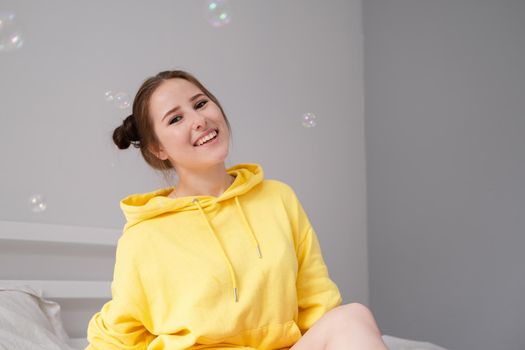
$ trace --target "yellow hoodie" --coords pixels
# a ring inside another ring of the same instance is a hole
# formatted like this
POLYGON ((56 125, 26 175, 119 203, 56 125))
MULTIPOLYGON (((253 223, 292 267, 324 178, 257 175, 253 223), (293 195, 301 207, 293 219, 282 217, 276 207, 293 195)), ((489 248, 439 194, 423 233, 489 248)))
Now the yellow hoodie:
POLYGON ((264 180, 262 168, 256 164, 241 164, 227 169, 228 173, 236 177, 232 185, 220 196, 167 197, 173 188, 162 189, 151 193, 133 195, 121 200, 121 207, 127 219, 123 234, 118 241, 111 300, 91 319, 88 328, 88 350, 138 349, 157 350, 200 349, 288 349, 325 313, 341 303, 341 297, 337 287, 330 278, 324 262, 316 235, 296 195, 288 185, 276 180, 264 180))

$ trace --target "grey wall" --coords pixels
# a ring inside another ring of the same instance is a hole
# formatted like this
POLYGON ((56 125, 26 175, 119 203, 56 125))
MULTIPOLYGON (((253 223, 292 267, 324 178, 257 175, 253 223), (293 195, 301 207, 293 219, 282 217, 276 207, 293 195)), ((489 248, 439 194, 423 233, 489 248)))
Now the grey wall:
POLYGON ((319 236, 327 264, 346 301, 368 302, 366 222, 361 1, 340 0, 327 3, 311 0, 229 1, 233 21, 224 27, 216 28, 208 24, 204 0, 124 1, 27 1, 1 0, 0 10, 15 12, 24 37, 24 46, 18 51, 0 53, 0 145, 4 153, 0 185, 0 220, 120 228, 124 222, 118 204, 121 198, 131 193, 147 191, 166 186, 161 176, 150 170, 135 150, 117 151, 109 139, 113 130, 130 111, 118 109, 103 99, 106 90, 123 91, 133 95, 144 79, 162 70, 179 68, 188 70, 201 79, 220 100, 232 124, 234 142, 227 166, 242 162, 261 162, 268 178, 284 180, 296 190, 319 236), (39 213, 31 212, 27 199, 36 192, 47 197, 47 209, 39 213), (301 114, 311 111, 317 115, 317 127, 307 129, 301 125, 301 114))
POLYGON ((431 341, 451 349, 525 349, 525 190, 525 2, 521 0, 462 0, 446 1, 424 0, 364 0, 366 146, 367 164, 370 283, 370 301, 382 330, 388 334, 431 341))

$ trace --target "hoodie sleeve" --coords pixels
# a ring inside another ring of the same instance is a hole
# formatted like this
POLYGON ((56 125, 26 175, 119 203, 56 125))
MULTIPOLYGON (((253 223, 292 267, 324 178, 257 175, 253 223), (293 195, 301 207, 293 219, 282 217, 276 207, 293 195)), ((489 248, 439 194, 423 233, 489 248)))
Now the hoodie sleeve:
POLYGON ((318 239, 314 230, 300 202, 293 191, 292 201, 289 206, 292 211, 291 213, 292 225, 296 239, 296 250, 298 262, 298 273, 296 283, 299 310, 298 317, 298 326, 303 334, 318 320, 328 311, 341 304, 342 300, 339 290, 335 283, 331 280, 328 270, 324 261, 318 239))
POLYGON ((134 246, 125 241, 121 238, 117 247, 116 260, 112 285, 112 299, 103 306, 101 310, 94 315, 89 323, 87 332, 89 344, 85 350, 144 350, 155 337, 148 332, 144 325, 145 314, 141 306, 145 304, 145 298, 142 292, 139 272, 134 257, 134 246))

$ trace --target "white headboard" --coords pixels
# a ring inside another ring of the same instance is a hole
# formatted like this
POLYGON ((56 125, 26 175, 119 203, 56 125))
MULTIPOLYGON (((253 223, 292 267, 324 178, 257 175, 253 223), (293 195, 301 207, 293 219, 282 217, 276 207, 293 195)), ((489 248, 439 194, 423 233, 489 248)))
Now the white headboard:
POLYGON ((45 298, 58 302, 61 306, 62 316, 66 330, 72 339, 72 345, 81 349, 85 344, 87 324, 92 315, 100 309, 105 302, 111 298, 110 286, 113 272, 116 243, 121 234, 121 230, 98 228, 4 221, 0 221, 0 283, 10 285, 27 285, 41 291, 45 298))

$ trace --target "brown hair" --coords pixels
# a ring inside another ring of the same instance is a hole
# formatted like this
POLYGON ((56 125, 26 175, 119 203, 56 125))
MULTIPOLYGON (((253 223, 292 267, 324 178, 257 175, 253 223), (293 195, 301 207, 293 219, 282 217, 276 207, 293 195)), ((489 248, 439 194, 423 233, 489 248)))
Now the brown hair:
POLYGON ((158 158, 150 151, 150 146, 158 146, 158 141, 153 128, 153 123, 149 113, 150 98, 157 88, 166 80, 178 78, 186 80, 192 83, 196 86, 219 107, 231 132, 230 124, 217 98, 202 85, 199 80, 189 73, 181 70, 159 72, 156 76, 146 79, 139 89, 133 101, 132 114, 123 120, 122 124, 113 131, 113 140, 119 149, 126 149, 131 145, 140 149, 143 157, 149 165, 158 170, 167 171, 174 167, 169 160, 162 160, 158 158))

